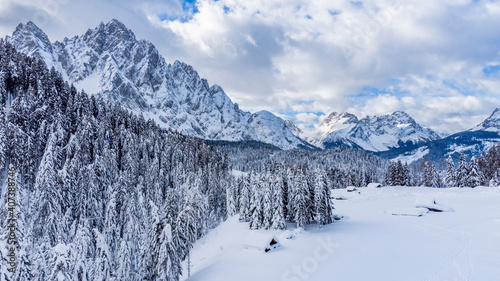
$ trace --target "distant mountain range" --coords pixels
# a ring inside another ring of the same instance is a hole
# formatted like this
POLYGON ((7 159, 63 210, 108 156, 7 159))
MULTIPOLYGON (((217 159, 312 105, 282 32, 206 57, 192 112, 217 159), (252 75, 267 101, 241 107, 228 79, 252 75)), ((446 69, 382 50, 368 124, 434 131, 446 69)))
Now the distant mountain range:
POLYGON ((105 97, 135 113, 154 120, 161 126, 177 131, 185 135, 213 141, 262 142, 285 150, 299 148, 316 149, 343 146, 365 150, 383 157, 413 162, 424 157, 437 160, 463 151, 469 154, 482 154, 500 140, 500 110, 496 110, 487 120, 470 130, 442 138, 435 132, 416 123, 414 119, 404 112, 399 111, 389 115, 379 116, 368 116, 361 119, 350 113, 331 113, 316 130, 307 134, 289 120, 284 120, 267 111, 252 113, 241 110, 218 85, 209 85, 206 79, 201 78, 193 67, 178 61, 168 64, 152 43, 144 40, 137 40, 133 32, 117 19, 88 30, 84 35, 52 43, 44 32, 31 22, 19 25, 11 36, 7 36, 6 40, 15 46, 18 51, 40 59, 60 73, 69 82, 88 93, 105 97))
POLYGON ((386 151, 395 148, 403 147, 409 144, 413 144, 431 141, 438 139, 440 135, 429 129, 425 129, 416 123, 414 119, 404 112, 398 111, 390 115, 378 116, 368 116, 359 120, 355 115, 348 113, 339 113, 333 112, 325 119, 319 128, 313 131, 307 139, 310 143, 318 147, 327 148, 342 145, 374 152, 386 151))
POLYGON ((381 157, 392 159, 398 159, 410 163, 425 158, 437 162, 451 155, 453 159, 457 160, 462 152, 470 158, 473 155, 478 156, 483 155, 493 146, 500 142, 500 108, 497 108, 486 120, 472 129, 454 134, 443 138, 427 142, 418 143, 404 147, 397 148, 377 153, 381 157))

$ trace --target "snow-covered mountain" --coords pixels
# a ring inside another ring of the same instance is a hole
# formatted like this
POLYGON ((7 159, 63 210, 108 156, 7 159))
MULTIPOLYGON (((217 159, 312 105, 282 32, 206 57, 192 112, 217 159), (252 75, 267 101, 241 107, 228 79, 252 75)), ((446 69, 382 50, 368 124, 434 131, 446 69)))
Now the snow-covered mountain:
POLYGON ((161 126, 172 129, 186 135, 211 140, 245 141, 250 140, 262 141, 284 149, 296 148, 308 144, 290 132, 282 119, 271 114, 261 112, 254 114, 240 110, 218 85, 210 86, 206 80, 200 77, 193 67, 178 61, 171 64, 166 63, 153 44, 144 40, 137 40, 133 32, 116 19, 106 23, 102 23, 97 27, 89 30, 83 35, 65 39, 61 42, 51 43, 46 34, 31 22, 19 25, 13 33, 11 37, 7 36, 6 40, 15 46, 20 52, 43 59, 49 67, 53 67, 78 88, 108 98, 133 112, 155 120, 161 126))
POLYGON ((451 155, 456 161, 462 152, 470 158, 473 154, 477 156, 486 154, 489 149, 500 142, 500 108, 498 108, 484 121, 472 129, 457 133, 444 138, 424 143, 420 143, 377 153, 380 156, 391 159, 399 159, 409 163, 425 158, 437 162, 451 155))
POLYGON ((500 133, 500 108, 496 108, 498 109, 495 109, 491 116, 477 126, 471 129, 470 131, 484 131, 500 133))
POLYGON ((301 143, 297 143, 294 141, 297 137, 289 128, 284 120, 267 111, 260 111, 253 114, 248 121, 248 123, 253 129, 255 131, 259 141, 266 143, 273 144, 279 143, 281 148, 286 149, 292 149, 298 147, 311 147, 307 142, 301 140, 301 143))
POLYGON ((416 123, 414 119, 404 112, 398 111, 390 115, 378 116, 368 116, 362 119, 358 119, 355 115, 345 112, 341 113, 333 112, 324 120, 320 127, 313 131, 307 140, 312 144, 319 147, 326 148, 336 146, 348 146, 374 152, 386 151, 395 148, 401 147, 409 144, 413 144, 435 140, 439 138, 438 134, 429 129, 423 128, 416 123))

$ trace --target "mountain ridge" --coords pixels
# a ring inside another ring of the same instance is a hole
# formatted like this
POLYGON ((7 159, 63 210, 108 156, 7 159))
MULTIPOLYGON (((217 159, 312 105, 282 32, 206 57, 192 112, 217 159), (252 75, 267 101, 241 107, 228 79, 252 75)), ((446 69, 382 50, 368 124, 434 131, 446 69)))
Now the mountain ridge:
MULTIPOLYGON (((216 84, 210 85, 206 79, 200 77, 196 70, 188 64, 178 61, 168 64, 152 43, 145 40, 137 40, 134 33, 121 22, 115 19, 107 23, 101 23, 93 29, 89 29, 82 35, 51 43, 47 35, 33 23, 20 24, 11 35, 5 39, 23 53, 40 58, 50 67, 61 73, 64 79, 89 93, 106 97, 133 112, 154 120, 163 127, 169 128, 185 135, 208 140, 237 142, 254 141, 263 142, 283 149, 308 148, 327 148, 341 146, 356 148, 381 155, 392 155, 399 157, 427 144, 433 147, 433 142, 450 138, 449 145, 454 147, 455 151, 461 146, 460 142, 453 144, 451 136, 442 137, 430 129, 421 127, 408 113, 400 111, 381 116, 367 116, 361 119, 354 115, 346 112, 333 112, 326 117, 321 125, 310 134, 303 131, 289 120, 284 120, 269 112, 263 111, 252 113, 241 110, 238 104, 232 102, 221 86, 216 84)), ((485 136, 487 144, 483 148, 488 147, 500 130, 500 109, 496 109, 490 117, 472 129, 454 134, 462 137, 457 138, 470 144, 476 133, 479 139, 485 136)), ((413 154, 420 153, 425 150, 417 149, 413 154)), ((480 147, 474 151, 483 151, 480 147)))
POLYGON ((331 146, 342 145, 350 147, 358 147, 366 151, 377 152, 385 151, 405 145, 407 143, 416 143, 430 141, 438 139, 439 135, 430 129, 422 128, 413 118, 403 111, 397 111, 391 114, 380 116, 367 116, 361 119, 351 113, 343 112, 339 113, 333 112, 326 117, 320 127, 313 131, 307 140, 318 147, 327 148, 331 146))
POLYGON ((155 120, 160 126, 172 129, 185 135, 210 140, 245 141, 252 140, 266 142, 283 149, 291 149, 310 146, 307 143, 289 131, 280 117, 266 118, 260 122, 250 122, 253 113, 241 111, 238 105, 233 103, 221 87, 217 85, 210 86, 207 80, 200 77, 193 67, 179 61, 168 64, 151 42, 144 40, 137 40, 133 32, 120 21, 114 19, 107 23, 102 23, 80 36, 76 36, 52 43, 44 32, 31 22, 19 25, 11 36, 7 36, 6 40, 25 54, 40 58, 50 67, 54 67, 69 82, 74 83, 77 88, 108 98, 114 102, 136 113, 155 120), (270 128, 281 128, 278 132, 270 128))

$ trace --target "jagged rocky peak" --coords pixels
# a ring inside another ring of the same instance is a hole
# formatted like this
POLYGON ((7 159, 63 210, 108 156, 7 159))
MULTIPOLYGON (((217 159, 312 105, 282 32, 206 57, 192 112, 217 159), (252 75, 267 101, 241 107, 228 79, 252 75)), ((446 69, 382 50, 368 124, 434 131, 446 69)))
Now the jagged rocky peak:
POLYGON ((367 116, 360 120, 355 115, 348 113, 338 113, 334 112, 327 117, 319 128, 313 132, 308 140, 313 144, 320 147, 328 147, 342 145, 361 148, 368 151, 384 151, 392 148, 399 147, 401 143, 417 143, 436 139, 440 137, 436 133, 429 129, 423 129, 413 118, 403 111, 397 111, 391 114, 380 116, 367 116))
POLYGON ((111 49, 116 48, 117 45, 127 43, 134 43, 137 41, 133 32, 127 28, 124 24, 117 20, 115 18, 106 24, 101 22, 99 26, 94 29, 89 29, 82 38, 89 43, 95 43, 96 49, 102 51, 111 49))
POLYGON ((471 130, 474 131, 482 130, 487 131, 496 132, 500 133, 500 108, 496 108, 492 114, 485 120, 480 124, 471 130))
POLYGON ((12 37, 9 37, 9 41, 17 47, 22 46, 27 46, 27 48, 29 44, 30 49, 40 48, 52 51, 52 45, 47 35, 32 22, 30 21, 25 24, 19 24, 14 32, 13 31, 12 37))
POLYGON ((57 60, 53 56, 53 46, 50 41, 47 35, 32 22, 30 21, 25 24, 19 24, 11 36, 6 37, 7 42, 8 42, 15 46, 17 50, 30 56, 36 57, 42 59, 46 63, 49 68, 54 67, 57 69, 57 60))
POLYGON ((109 22, 99 24, 96 28, 88 30, 84 35, 67 38, 60 42, 51 43, 46 35, 32 23, 20 25, 13 35, 16 39, 10 40, 19 51, 43 59, 49 66, 54 66, 68 82, 85 91, 108 99, 136 113, 155 120, 162 126, 186 135, 205 139, 237 141, 258 140, 286 149, 296 148, 305 144, 303 140, 296 136, 284 125, 284 121, 270 113, 260 112, 253 116, 253 122, 249 122, 252 117, 252 113, 242 111, 231 100, 219 85, 210 86, 207 80, 200 77, 198 73, 191 65, 178 61, 168 65, 152 43, 144 40, 137 40, 133 32, 115 18, 109 22))
POLYGON ((330 114, 324 119, 323 124, 327 125, 329 124, 341 122, 345 124, 350 123, 356 123, 359 121, 357 117, 357 116, 354 115, 350 113, 346 112, 336 113, 338 112, 333 112, 330 114))
POLYGON ((389 121, 397 122, 401 124, 408 124, 415 125, 419 127, 421 126, 416 123, 416 122, 410 115, 403 111, 396 111, 390 115, 382 116, 387 118, 389 121))
POLYGON ((286 119, 284 120, 286 125, 290 130, 290 131, 301 138, 304 133, 304 131, 297 126, 293 121, 289 119, 286 119))

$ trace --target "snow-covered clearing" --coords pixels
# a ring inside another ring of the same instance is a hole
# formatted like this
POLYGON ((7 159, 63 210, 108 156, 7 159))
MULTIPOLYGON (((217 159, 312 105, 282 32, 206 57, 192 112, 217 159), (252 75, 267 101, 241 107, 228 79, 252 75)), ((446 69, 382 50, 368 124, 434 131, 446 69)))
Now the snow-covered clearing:
POLYGON ((281 247, 269 253, 243 248, 245 239, 251 231, 246 223, 239 223, 237 217, 231 218, 196 243, 191 256, 191 278, 187 279, 187 268, 184 262, 184 276, 181 280, 219 281, 314 280, 379 280, 383 281, 398 280, 420 280, 424 281, 439 280, 500 280, 500 188, 481 187, 473 189, 436 189, 417 187, 385 187, 381 188, 361 188, 356 192, 348 193, 344 190, 334 190, 332 196, 348 200, 335 200, 335 214, 347 217, 331 225, 319 228, 315 225, 308 226, 304 232, 295 234, 290 240, 284 238, 281 231, 258 231, 278 237, 281 247), (425 213, 421 216, 392 216, 392 210, 411 210, 422 197, 432 198, 439 204, 452 208, 451 212, 425 213))

